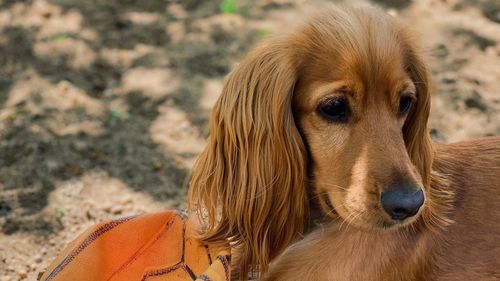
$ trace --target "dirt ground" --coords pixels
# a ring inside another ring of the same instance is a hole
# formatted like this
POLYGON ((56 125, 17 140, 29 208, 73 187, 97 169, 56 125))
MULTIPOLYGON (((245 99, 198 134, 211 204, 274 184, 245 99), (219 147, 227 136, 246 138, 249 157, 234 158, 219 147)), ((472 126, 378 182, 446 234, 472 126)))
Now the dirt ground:
MULTIPOLYGON (((223 78, 257 41, 289 29, 311 11, 334 1, 316 0, 275 0, 239 1, 235 10, 221 5, 221 1, 107 0, 84 1, 70 0, 0 0, 0 280, 35 280, 38 272, 47 266, 61 248, 87 227, 101 220, 172 208, 183 208, 189 169, 203 146, 208 133, 207 125, 210 109, 221 90, 223 78)), ((435 82, 435 93, 431 116, 431 134, 437 141, 448 142, 500 133, 500 0, 422 0, 416 1, 374 0, 390 13, 407 21, 417 31, 427 51, 435 82)), ((344 1, 351 3, 367 3, 363 1, 344 1)))

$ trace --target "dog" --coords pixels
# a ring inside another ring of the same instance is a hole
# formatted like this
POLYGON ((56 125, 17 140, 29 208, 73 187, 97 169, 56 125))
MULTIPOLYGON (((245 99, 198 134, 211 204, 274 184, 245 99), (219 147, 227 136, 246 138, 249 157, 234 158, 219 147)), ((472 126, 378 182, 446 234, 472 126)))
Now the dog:
POLYGON ((500 137, 492 137, 453 144, 437 144, 431 140, 427 125, 432 89, 429 71, 417 39, 406 26, 377 8, 346 8, 330 7, 291 33, 269 39, 255 48, 227 78, 221 95, 212 112, 209 142, 194 166, 189 188, 189 210, 207 224, 199 236, 208 243, 230 243, 233 253, 234 278, 244 280, 256 275, 263 280, 384 280, 500 280, 500 137))

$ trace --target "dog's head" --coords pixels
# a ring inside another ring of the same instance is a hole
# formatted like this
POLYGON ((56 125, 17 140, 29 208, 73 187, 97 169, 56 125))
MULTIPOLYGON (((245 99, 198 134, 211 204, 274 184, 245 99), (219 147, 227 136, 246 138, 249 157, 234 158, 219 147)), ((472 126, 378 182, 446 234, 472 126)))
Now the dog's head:
POLYGON ((372 228, 387 227, 408 223, 416 218, 425 200, 425 191, 430 179, 431 147, 426 125, 429 112, 429 81, 427 71, 409 34, 389 16, 377 11, 360 9, 352 11, 340 11, 317 18, 301 30, 300 47, 296 47, 302 59, 295 86, 293 103, 296 121, 307 145, 310 156, 314 183, 324 207, 333 208, 347 222, 358 226, 372 228))
POLYGON ((229 240, 240 253, 240 270, 243 277, 249 267, 258 266, 265 271, 268 262, 299 236, 303 229, 310 201, 308 188, 313 190, 327 213, 336 212, 344 222, 363 228, 385 228, 412 223, 424 207, 429 188, 432 152, 427 126, 430 105, 428 72, 420 56, 420 52, 406 29, 385 13, 374 8, 342 9, 333 8, 314 18, 292 34, 269 40, 254 49, 228 77, 222 94, 213 111, 211 122, 209 144, 195 165, 190 188, 190 207, 208 216, 208 227, 203 235, 207 241, 229 240))

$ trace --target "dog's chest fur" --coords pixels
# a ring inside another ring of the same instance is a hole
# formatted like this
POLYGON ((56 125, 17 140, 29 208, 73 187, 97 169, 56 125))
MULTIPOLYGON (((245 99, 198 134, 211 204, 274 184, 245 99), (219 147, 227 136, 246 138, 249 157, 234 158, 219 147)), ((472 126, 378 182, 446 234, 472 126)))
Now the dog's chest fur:
POLYGON ((382 280, 386 281, 407 280, 423 280, 421 276, 425 276, 429 273, 430 256, 426 255, 428 260, 422 260, 423 253, 429 250, 431 239, 426 234, 410 235, 406 233, 382 232, 377 234, 361 231, 345 226, 334 225, 311 233, 308 237, 289 248, 286 253, 282 256, 282 260, 278 260, 280 267, 301 268, 305 270, 291 270, 294 276, 285 276, 288 269, 282 269, 275 277, 269 276, 265 280, 351 280, 367 281, 382 280), (401 239, 403 235, 407 239, 401 239))

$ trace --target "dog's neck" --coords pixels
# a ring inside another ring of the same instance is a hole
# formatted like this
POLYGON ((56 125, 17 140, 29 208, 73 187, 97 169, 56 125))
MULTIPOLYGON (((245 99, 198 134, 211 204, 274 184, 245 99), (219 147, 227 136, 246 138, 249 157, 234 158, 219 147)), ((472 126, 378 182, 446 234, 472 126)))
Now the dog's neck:
MULTIPOLYGON (((317 225, 315 230, 308 234, 300 241, 290 246, 282 256, 278 258, 272 272, 286 272, 288 268, 303 268, 308 269, 302 271, 292 270, 298 276, 287 276, 294 280, 329 280, 334 275, 336 280, 382 280, 386 281, 407 280, 424 280, 433 269, 434 251, 437 235, 432 231, 422 231, 416 228, 408 227, 392 230, 374 230, 368 231, 359 229, 341 222, 332 221, 325 224, 317 225)), ((281 278, 265 278, 262 280, 289 280, 281 278)))

